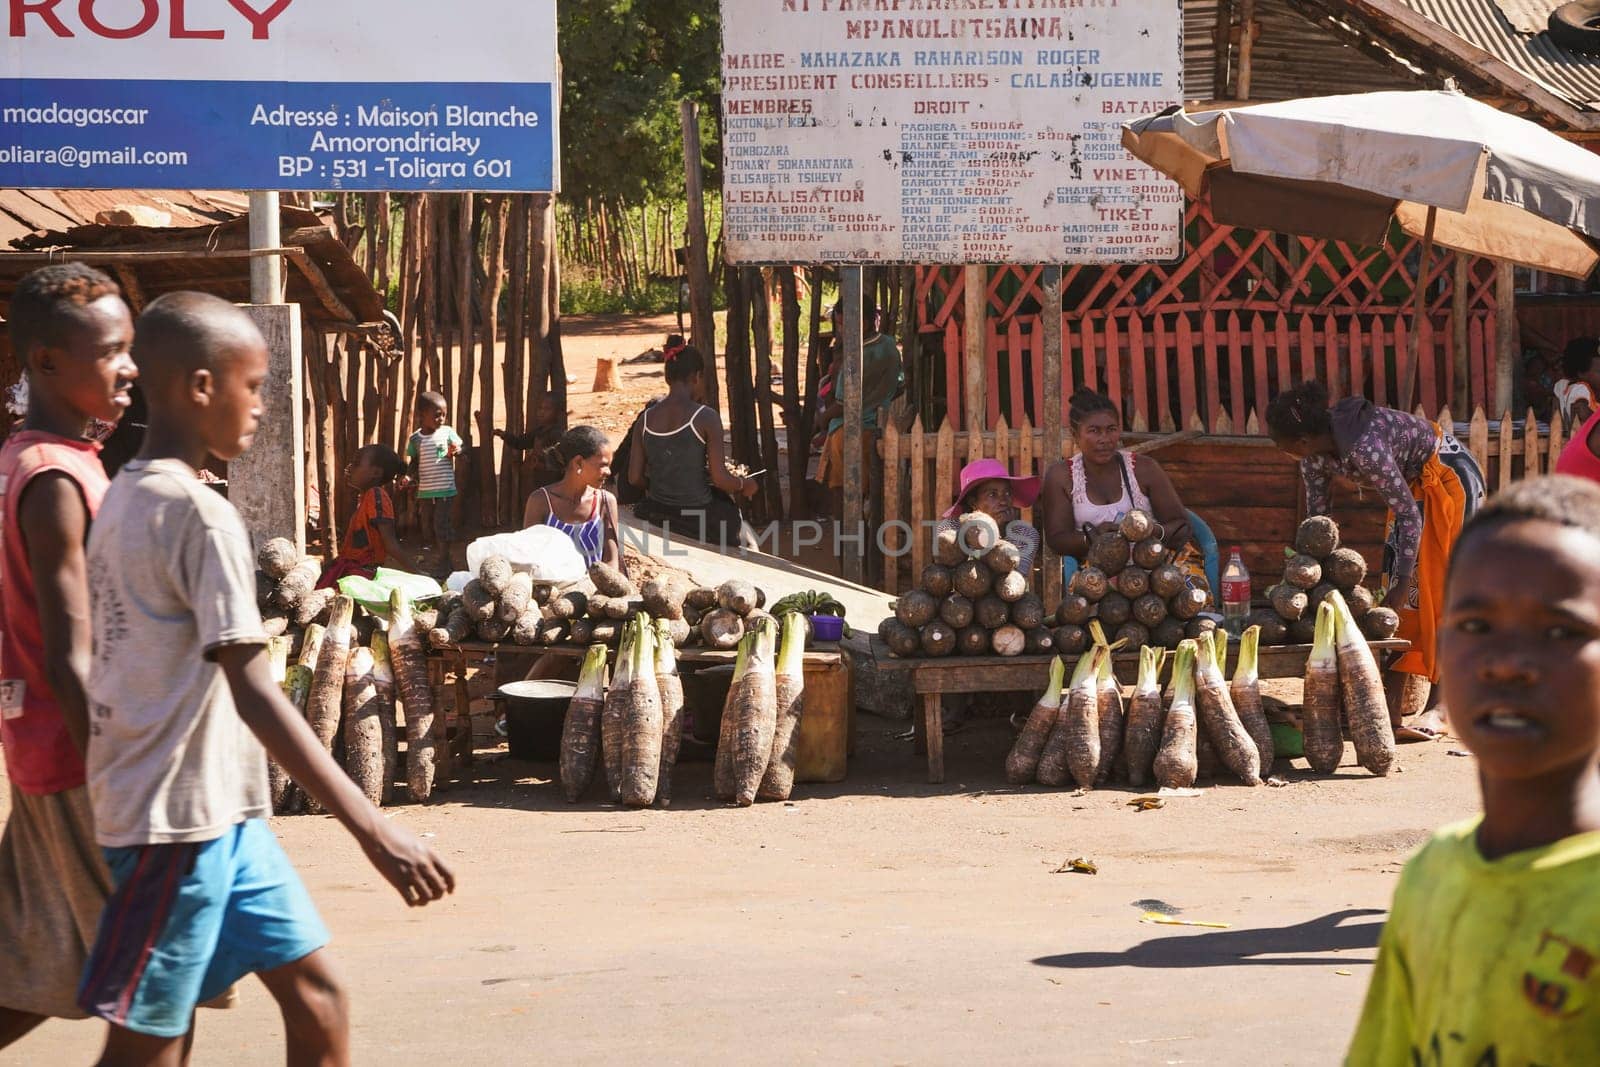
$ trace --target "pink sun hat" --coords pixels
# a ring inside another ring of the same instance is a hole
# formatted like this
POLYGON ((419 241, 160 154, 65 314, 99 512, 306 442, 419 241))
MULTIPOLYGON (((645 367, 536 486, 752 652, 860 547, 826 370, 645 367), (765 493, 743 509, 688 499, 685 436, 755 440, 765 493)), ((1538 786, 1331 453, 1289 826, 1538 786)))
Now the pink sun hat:
POLYGON ((972 487, 982 482, 992 480, 1005 480, 1012 484, 1013 500, 1018 507, 1027 507, 1036 500, 1040 489, 1040 478, 1036 476, 1011 476, 1006 466, 996 459, 979 459, 962 467, 955 502, 943 514, 943 518, 953 518, 962 514, 962 502, 972 487))

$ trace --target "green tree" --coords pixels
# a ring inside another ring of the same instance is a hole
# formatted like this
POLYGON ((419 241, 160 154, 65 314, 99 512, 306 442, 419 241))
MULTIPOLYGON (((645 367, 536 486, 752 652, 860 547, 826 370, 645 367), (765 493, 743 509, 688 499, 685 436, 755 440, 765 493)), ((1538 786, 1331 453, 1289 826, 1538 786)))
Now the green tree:
POLYGON ((559 6, 560 53, 563 65, 562 135, 562 189, 570 203, 590 199, 629 206, 682 196, 683 184, 678 104, 685 96, 702 102, 702 137, 708 169, 720 158, 715 106, 720 81, 720 28, 717 0, 574 0, 559 6))

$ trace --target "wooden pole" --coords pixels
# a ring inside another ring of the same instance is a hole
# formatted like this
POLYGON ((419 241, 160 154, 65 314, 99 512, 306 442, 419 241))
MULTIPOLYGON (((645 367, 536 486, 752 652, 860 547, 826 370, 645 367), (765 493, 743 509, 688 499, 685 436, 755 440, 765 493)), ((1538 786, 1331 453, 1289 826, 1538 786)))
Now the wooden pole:
POLYGON ((1412 328, 1408 336, 1406 350, 1400 370, 1400 380, 1398 384, 1400 400, 1399 409, 1408 413, 1412 411, 1415 398, 1415 384, 1422 329, 1426 314, 1427 292, 1427 279, 1435 229, 1437 209, 1430 206, 1427 216, 1424 236, 1419 256, 1418 272, 1415 284, 1412 328))
POLYGON ((1495 282, 1496 294, 1496 337, 1495 410, 1491 413, 1491 417, 1499 417, 1512 409, 1514 376, 1518 361, 1518 342, 1519 332, 1516 319, 1514 265, 1507 261, 1497 261, 1495 282))
POLYGON ((705 402, 716 411, 720 406, 718 378, 716 369, 715 328, 703 193, 702 157, 697 104, 689 99, 680 102, 680 123, 683 141, 687 210, 687 267, 690 290, 691 322, 691 342, 705 359, 705 402))
MULTIPOLYGON (((841 462, 843 482, 843 538, 863 537, 863 473, 860 462, 862 431, 863 320, 862 311, 862 268, 853 266, 840 268, 844 338, 838 389, 843 399, 843 416, 841 462)), ((840 547, 844 580, 859 583, 863 580, 866 544, 855 547, 853 541, 849 547, 840 547)))
POLYGON ((1452 409, 1464 418, 1470 418, 1470 387, 1469 317, 1471 274, 1471 256, 1457 250, 1454 254, 1452 296, 1452 328, 1454 388, 1451 399, 1452 409))
MULTIPOLYGON (((1059 265, 1046 265, 1041 273, 1043 346, 1041 411, 1038 419, 1042 430, 1042 445, 1038 468, 1041 476, 1063 456, 1062 410, 1063 354, 1061 299, 1062 271, 1059 265)), ((1041 560, 1043 584, 1047 603, 1059 602, 1062 577, 1057 555, 1045 547, 1041 560)), ((1036 511, 1036 523, 1043 528, 1042 512, 1036 511)), ((1032 472, 1018 471, 1024 476, 1032 472)))
POLYGON ((986 419, 984 366, 988 268, 983 264, 969 265, 964 268, 964 286, 965 308, 964 323, 963 402, 966 409, 965 425, 969 433, 982 433, 986 419))
POLYGON ((1250 99, 1252 71, 1253 37, 1252 31, 1255 13, 1255 0, 1242 0, 1237 83, 1237 99, 1242 101, 1250 99))

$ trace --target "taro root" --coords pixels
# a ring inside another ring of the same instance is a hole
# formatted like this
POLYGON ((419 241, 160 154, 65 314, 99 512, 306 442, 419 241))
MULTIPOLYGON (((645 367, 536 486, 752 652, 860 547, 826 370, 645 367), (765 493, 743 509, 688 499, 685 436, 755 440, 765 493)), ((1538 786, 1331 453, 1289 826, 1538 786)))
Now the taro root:
POLYGON ((1027 593, 1012 603, 1010 610, 1011 622, 1025 630, 1031 630, 1039 627, 1043 624, 1045 615, 1043 601, 1035 594, 1027 593))
POLYGON ((1366 586, 1358 585, 1344 593, 1349 608, 1353 616, 1358 620, 1362 618, 1376 606, 1375 598, 1370 590, 1366 586))
POLYGON ((953 577, 951 569, 936 563, 926 565, 921 575, 919 586, 922 590, 935 597, 943 597, 949 595, 953 589, 953 577))
POLYGON ((1169 600, 1183 590, 1187 586, 1186 576, 1181 569, 1169 562, 1152 569, 1150 577, 1150 590, 1164 600, 1169 600))
POLYGON ((1025 631, 1025 654, 1032 655, 1038 655, 1049 654, 1055 650, 1054 636, 1050 630, 1042 627, 1025 631))
POLYGON ((1213 633, 1219 628, 1216 621, 1210 618, 1195 618, 1185 623, 1185 638, 1197 640, 1206 634, 1213 633))
POLYGON ((953 529, 948 529, 939 532, 935 537, 933 554, 935 562, 939 565, 947 567, 954 567, 963 561, 965 557, 959 545, 957 531, 953 529))
POLYGON ((592 642, 609 644, 616 642, 627 624, 609 620, 591 622, 591 638, 592 642))
POLYGON ((751 583, 735 579, 724 583, 717 589, 717 603, 721 609, 734 612, 740 615, 747 615, 758 607, 759 592, 751 583))
POLYGON ((966 656, 975 656, 989 654, 991 647, 991 635, 989 630, 977 625, 969 625, 958 629, 957 634, 957 650, 959 655, 966 656))
POLYGON ((1117 575, 1128 563, 1131 557, 1131 545, 1115 530, 1096 533, 1090 538, 1090 544, 1086 559, 1087 564, 1099 569, 1109 576, 1117 575))
POLYGON ((976 600, 987 594, 991 588, 993 575, 980 560, 967 560, 953 569, 953 582, 954 590, 969 599, 976 600))
POLYGON ((641 598, 644 610, 654 618, 679 619, 683 618, 683 601, 686 590, 677 582, 667 578, 654 578, 644 583, 641 589, 641 598))
POLYGON ((1151 592, 1137 598, 1133 603, 1132 611, 1134 620, 1147 627, 1156 627, 1168 617, 1166 602, 1160 597, 1151 592))
POLYGON ((960 594, 949 594, 939 605, 939 617, 950 626, 959 630, 973 624, 975 610, 973 602, 960 594))
POLYGON ((1167 649, 1176 649, 1186 637, 1184 625, 1182 621, 1169 616, 1151 629, 1151 637, 1150 644, 1167 649))
POLYGON ((984 556, 1000 541, 1000 531, 995 519, 983 512, 969 512, 959 516, 957 529, 958 543, 966 555, 973 558, 984 556))
POLYGON ((1148 512, 1136 508, 1129 511, 1120 524, 1120 533, 1125 540, 1132 543, 1142 542, 1150 538, 1156 527, 1155 519, 1148 512))
POLYGON ((1288 639, 1288 623, 1276 611, 1263 609, 1249 613, 1245 622, 1246 626, 1260 627, 1260 644, 1267 646, 1282 646, 1288 639))
POLYGON ((1296 534, 1294 547, 1297 553, 1320 560, 1332 555, 1339 547, 1339 532, 1337 524, 1328 516, 1313 516, 1302 522, 1296 534))
POLYGON ((923 626, 920 632, 920 644, 923 652, 930 657, 941 657, 950 655, 955 649, 956 631, 940 620, 935 620, 923 626))
POLYGON ((920 636, 918 632, 906 626, 891 615, 880 624, 879 635, 895 656, 904 658, 917 656, 920 651, 920 636))
POLYGON ((1006 760, 1005 770, 1007 782, 1013 785, 1024 785, 1034 780, 1039 760, 1059 712, 1064 669, 1063 661, 1058 657, 1051 663, 1048 687, 1036 701, 1006 760))
POLYGON ((1329 594, 1335 591, 1335 586, 1328 582, 1320 582, 1307 593, 1308 600, 1307 611, 1314 612, 1321 603, 1327 598, 1329 594))
POLYGON ((1205 608, 1207 601, 1207 593, 1197 588, 1187 587, 1169 601, 1169 613, 1176 618, 1186 621, 1193 619, 1205 608))
POLYGON ((1333 552, 1323 561, 1324 577, 1343 591, 1347 592, 1360 584, 1367 576, 1367 567, 1365 559, 1355 549, 1341 548, 1333 552))
POLYGON ((1114 583, 1118 591, 1131 600, 1136 600, 1150 591, 1150 579, 1149 572, 1137 565, 1127 567, 1117 575, 1114 583))
POLYGON ((605 619, 610 617, 611 605, 612 598, 602 594, 596 593, 588 598, 587 605, 587 614, 593 619, 605 619))
POLYGON ((1288 625, 1289 636, 1288 640, 1290 644, 1299 645, 1312 644, 1316 638, 1316 617, 1315 613, 1311 613, 1288 625))
POLYGON ((690 590, 685 594, 684 603, 686 608, 694 610, 703 614, 718 607, 718 593, 716 589, 708 587, 697 587, 690 590))
POLYGON ((996 630, 992 636, 992 647, 995 653, 1001 656, 1009 657, 1020 656, 1026 649, 1026 636, 1020 628, 1010 625, 1006 625, 996 630))
POLYGON ((899 597, 895 605, 895 614, 904 624, 915 629, 927 625, 939 612, 939 602, 932 596, 920 590, 913 590, 899 597))
POLYGON ((1290 559, 1286 565, 1283 578, 1287 583, 1303 589, 1312 589, 1322 581, 1322 569, 1318 559, 1302 554, 1290 559))
POLYGON ((989 630, 994 630, 1007 624, 1010 619, 1010 609, 1008 603, 993 595, 988 595, 979 599, 975 604, 975 617, 977 624, 989 630))
POLYGON ((1021 563, 1021 555, 1019 549, 1009 541, 1001 540, 987 553, 983 556, 983 562, 997 575, 1015 572, 1021 563))
POLYGON ((1059 625, 1085 625, 1093 613, 1093 604, 1084 597, 1074 592, 1069 592, 1064 595, 1057 612, 1057 621, 1059 625))
MULTIPOLYGON (((642 599, 609 598, 606 602, 605 617, 611 621, 622 622, 630 619, 644 610, 642 599)), ((591 607, 591 616, 596 614, 591 607)))
POLYGON ((1391 723, 1384 684, 1375 657, 1341 595, 1335 592, 1326 599, 1335 614, 1335 646, 1342 705, 1359 765, 1377 776, 1385 776, 1392 767, 1395 753, 1395 739, 1391 723))
POLYGON ((597 591, 609 597, 618 597, 631 598, 638 595, 638 591, 621 571, 603 562, 597 562, 590 567, 588 574, 597 591))
POLYGON ((1341 699, 1339 669, 1336 644, 1337 618, 1333 605, 1325 602, 1319 609, 1313 624, 1314 643, 1305 668, 1302 720, 1305 756, 1312 770, 1320 774, 1332 774, 1342 760, 1344 747, 1340 705, 1341 699))
POLYGON ((509 586, 513 572, 510 564, 503 556, 491 555, 483 560, 479 568, 478 578, 488 592, 496 598, 500 597, 509 586))
POLYGON ((1129 622, 1119 627, 1111 637, 1112 642, 1123 641, 1122 647, 1129 650, 1135 650, 1141 648, 1150 643, 1151 635, 1149 629, 1136 622, 1129 622))
POLYGON ((1389 607, 1377 606, 1367 611, 1358 621, 1361 632, 1370 640, 1389 640, 1398 630, 1399 618, 1396 612, 1389 607))
POLYGON ((1154 570, 1167 562, 1168 553, 1162 541, 1158 538, 1150 538, 1140 542, 1133 547, 1132 554, 1133 562, 1146 570, 1154 570))
POLYGON ((1188 788, 1193 786, 1198 776, 1198 725, 1195 698, 1194 661, 1198 646, 1186 641, 1179 646, 1172 673, 1173 698, 1164 719, 1161 740, 1153 762, 1153 778, 1160 788, 1188 788))
POLYGON ((1132 604, 1128 598, 1117 592, 1109 592, 1098 604, 1098 616, 1104 625, 1111 627, 1119 627, 1129 622, 1132 617, 1132 604))
POLYGON ((729 650, 737 647, 745 632, 744 620, 740 615, 732 611, 720 608, 705 615, 700 623, 700 631, 707 647, 716 650, 729 650))
POLYGON ((1001 599, 1009 603, 1015 602, 1027 593, 1027 584, 1025 576, 1016 571, 1011 571, 998 577, 994 583, 994 593, 1001 599))
POLYGON ((1292 622, 1301 618, 1309 606, 1309 599, 1305 591, 1289 584, 1285 583, 1273 587, 1269 592, 1269 598, 1273 608, 1280 618, 1287 622, 1292 622))
POLYGON ((281 580, 294 570, 302 558, 293 543, 286 538, 279 537, 267 540, 259 548, 257 558, 258 567, 273 581, 281 580))
POLYGON ((1091 602, 1097 602, 1104 597, 1110 588, 1108 573, 1097 566, 1089 565, 1080 568, 1074 575, 1070 584, 1070 590, 1091 602))
POLYGON ((586 617, 573 618, 567 625, 567 636, 571 644, 578 645, 588 645, 594 640, 593 631, 595 623, 586 617))
POLYGON ((491 643, 496 643, 505 639, 510 633, 511 625, 501 620, 497 617, 492 617, 477 623, 476 632, 478 638, 483 641, 491 643))
POLYGON ((1057 628, 1053 633, 1053 637, 1057 651, 1062 655, 1073 656, 1080 655, 1088 648, 1090 636, 1087 630, 1080 626, 1074 625, 1064 625, 1057 628))
MULTIPOLYGON (((588 600, 585 594, 579 591, 570 591, 553 598, 549 603, 550 613, 553 618, 561 620, 569 620, 588 614, 588 600)), ((464 595, 461 604, 466 604, 464 595)))
POLYGON ((474 623, 480 623, 493 618, 497 607, 495 598, 477 578, 467 583, 463 591, 462 607, 474 623))

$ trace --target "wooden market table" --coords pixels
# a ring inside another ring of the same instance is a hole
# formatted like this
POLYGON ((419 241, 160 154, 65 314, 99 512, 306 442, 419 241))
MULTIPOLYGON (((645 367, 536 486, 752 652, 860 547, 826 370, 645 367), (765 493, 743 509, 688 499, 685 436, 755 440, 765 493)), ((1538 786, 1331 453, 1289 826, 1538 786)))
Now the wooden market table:
MULTIPOLYGON (((1039 694, 1049 683, 1050 666, 1056 654, 1001 657, 993 655, 932 658, 897 658, 882 640, 874 634, 870 645, 877 670, 909 673, 912 691, 920 697, 922 734, 926 749, 930 784, 944 781, 942 710, 941 696, 948 694, 1027 691, 1039 694)), ((1312 646, 1306 645, 1260 647, 1257 668, 1262 679, 1302 678, 1312 646)), ((1114 654, 1113 671, 1123 685, 1136 685, 1139 666, 1138 652, 1114 654)), ((1382 666, 1410 646, 1407 641, 1396 639, 1369 643, 1382 666)))
MULTIPOLYGON (((467 678, 468 669, 501 654, 534 657, 552 654, 580 661, 588 651, 588 645, 528 645, 471 641, 443 649, 430 648, 428 655, 430 682, 436 693, 443 691, 450 674, 454 674, 455 706, 447 724, 445 715, 436 716, 435 734, 440 754, 438 779, 445 782, 454 758, 466 765, 473 761, 470 721, 470 695, 467 678), (455 727, 454 748, 450 742, 449 731, 455 727)), ((816 642, 805 651, 803 660, 808 679, 816 672, 843 672, 845 685, 838 692, 849 705, 843 709, 847 736, 853 738, 854 711, 849 679, 849 660, 836 642, 816 642)), ((676 651, 677 663, 690 666, 730 665, 736 662, 737 650, 713 650, 701 648, 681 648, 676 651)), ((819 780, 836 781, 843 778, 843 767, 839 766, 819 780)), ((839 761, 827 760, 831 767, 839 761)))

